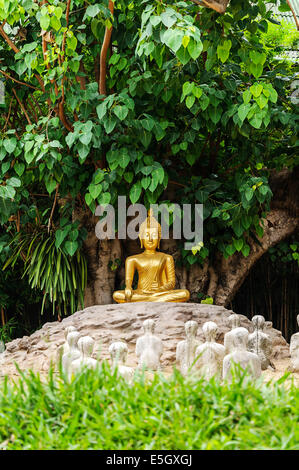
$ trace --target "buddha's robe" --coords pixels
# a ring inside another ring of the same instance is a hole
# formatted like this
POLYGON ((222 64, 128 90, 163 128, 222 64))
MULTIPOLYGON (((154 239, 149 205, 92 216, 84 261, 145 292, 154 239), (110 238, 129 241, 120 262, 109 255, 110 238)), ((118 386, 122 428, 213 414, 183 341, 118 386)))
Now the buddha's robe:
MULTIPOLYGON (((160 252, 150 254, 144 253, 127 258, 125 267, 126 277, 126 288, 131 287, 136 269, 138 273, 138 284, 137 289, 132 292, 131 302, 151 301, 156 302, 183 302, 188 300, 190 296, 189 291, 184 289, 180 290, 174 290, 175 282, 175 270, 173 256, 160 252)), ((125 291, 116 291, 113 295, 114 300, 119 303, 127 302, 125 295, 125 291)))

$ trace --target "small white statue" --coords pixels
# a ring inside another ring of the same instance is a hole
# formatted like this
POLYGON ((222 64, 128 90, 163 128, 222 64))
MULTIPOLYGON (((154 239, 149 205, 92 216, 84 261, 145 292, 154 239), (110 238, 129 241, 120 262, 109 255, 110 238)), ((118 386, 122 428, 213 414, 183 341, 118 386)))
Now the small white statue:
POLYGON ((231 328, 231 331, 227 332, 224 336, 224 340, 225 354, 228 354, 232 352, 232 341, 233 335, 232 331, 240 326, 240 315, 234 313, 228 317, 228 322, 231 328))
POLYGON ((152 370, 156 370, 160 369, 160 360, 163 350, 163 346, 162 342, 160 338, 154 335, 155 323, 152 319, 149 319, 144 321, 143 325, 144 335, 137 339, 136 346, 136 355, 138 359, 138 367, 141 368, 145 367, 152 370))
POLYGON ((78 341, 78 348, 80 352, 80 357, 72 361, 71 366, 71 373, 75 374, 85 369, 94 369, 98 366, 99 362, 91 357, 93 352, 94 346, 94 340, 89 336, 83 336, 78 341))
POLYGON ((221 378, 222 371, 222 367, 223 359, 225 355, 225 349, 223 345, 216 343, 216 338, 218 327, 216 323, 211 321, 204 323, 202 328, 206 341, 205 343, 197 347, 196 352, 196 359, 197 357, 196 367, 199 371, 200 375, 203 375, 206 379, 210 379, 214 376, 221 378))
POLYGON ((270 359, 272 352, 272 342, 269 336, 265 332, 264 334, 265 318, 261 315, 256 315, 251 320, 254 327, 254 333, 249 334, 248 345, 248 351, 252 352, 258 355, 261 361, 261 366, 262 370, 266 370, 268 368, 275 371, 275 367, 272 363, 270 359))
POLYGON ((258 356, 254 353, 247 351, 248 342, 248 338, 249 334, 247 329, 242 327, 238 327, 233 330, 232 343, 233 348, 233 352, 225 356, 223 362, 223 378, 231 382, 232 378, 232 369, 238 369, 238 366, 244 370, 246 369, 252 378, 256 378, 260 377, 261 373, 261 362, 258 356))
POLYGON ((112 370, 115 370, 117 367, 118 374, 122 376, 127 383, 132 383, 134 376, 134 369, 125 365, 128 353, 128 347, 124 342, 118 341, 119 342, 114 342, 110 345, 109 350, 110 355, 112 364, 112 370))
MULTIPOLYGON (((290 368, 292 372, 299 372, 299 332, 294 334, 293 334, 290 341, 290 348, 291 362, 291 366, 290 368)), ((299 315, 297 315, 297 321, 299 327, 299 315)))
POLYGON ((177 344, 176 353, 176 361, 180 366, 181 374, 186 375, 192 366, 195 360, 196 354, 195 355, 196 349, 200 344, 200 341, 196 339, 198 328, 198 323, 192 320, 185 323, 185 327, 186 339, 181 341, 177 344))
POLYGON ((65 326, 64 333, 65 339, 65 343, 58 348, 57 353, 56 360, 56 362, 58 365, 63 355, 64 354, 69 352, 69 346, 67 340, 67 335, 71 332, 77 331, 75 327, 71 325, 66 327, 65 326))
POLYGON ((71 365, 72 361, 73 361, 80 358, 81 354, 78 348, 78 341, 80 337, 80 333, 76 331, 72 331, 67 335, 68 351, 62 355, 62 370, 63 370, 69 379, 71 376, 71 365))

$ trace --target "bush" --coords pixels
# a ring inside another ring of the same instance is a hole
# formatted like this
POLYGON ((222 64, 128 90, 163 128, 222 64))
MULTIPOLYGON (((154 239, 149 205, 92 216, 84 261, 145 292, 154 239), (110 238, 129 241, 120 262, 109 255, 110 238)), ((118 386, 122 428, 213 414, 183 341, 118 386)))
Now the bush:
POLYGON ((104 364, 96 372, 88 371, 75 377, 71 383, 67 382, 61 373, 56 377, 51 370, 46 382, 32 372, 25 375, 16 383, 7 377, 0 386, 0 449, 100 449, 121 450, 166 449, 170 450, 199 449, 298 449, 298 416, 299 392, 295 385, 286 381, 288 375, 274 383, 247 383, 240 374, 231 385, 221 384, 214 380, 207 382, 203 380, 185 379, 176 370, 171 377, 166 378, 161 374, 156 374, 150 384, 141 374, 133 386, 129 386, 121 379, 117 379, 104 364))

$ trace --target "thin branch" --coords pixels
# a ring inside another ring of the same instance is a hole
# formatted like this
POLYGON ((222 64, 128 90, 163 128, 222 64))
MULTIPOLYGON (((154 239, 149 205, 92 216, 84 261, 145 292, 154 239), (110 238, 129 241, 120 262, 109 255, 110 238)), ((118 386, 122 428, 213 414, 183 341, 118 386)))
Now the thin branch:
POLYGON ((48 233, 50 232, 50 228, 52 223, 52 220, 56 204, 57 200, 59 187, 59 183, 57 183, 56 187, 54 200, 51 212, 48 223, 47 230, 48 228, 48 233))
MULTIPOLYGON (((101 50, 100 59, 100 66, 99 89, 99 93, 102 95, 106 95, 106 82, 107 56, 107 52, 110 44, 112 32, 112 26, 109 28, 106 27, 105 32, 103 43, 101 50)), ((109 6, 108 6, 112 17, 113 17, 114 9, 114 1, 110 0, 109 1, 109 6)))
MULTIPOLYGON (((5 32, 3 29, 5 22, 3 22, 1 26, 0 24, 0 34, 10 47, 15 53, 21 52, 20 51, 20 50, 13 42, 5 32)), ((40 76, 36 74, 34 74, 39 83, 40 84, 43 91, 45 90, 44 88, 44 84, 40 76)))
POLYGON ((12 90, 22 110, 30 126, 31 124, 32 126, 32 123, 28 114, 23 104, 17 95, 17 94, 14 88, 12 88, 12 90))
POLYGON ((12 104, 13 98, 14 97, 12 97, 10 102, 8 114, 3 128, 3 132, 5 132, 8 122, 10 117, 12 104))
POLYGON ((35 90, 38 90, 38 88, 33 86, 34 85, 31 85, 27 83, 20 81, 11 76, 5 72, 1 70, 0 69, 0 73, 4 74, 3 75, 9 79, 10 79, 19 84, 26 86, 35 90))
POLYGON ((286 0, 289 7, 293 15, 297 28, 298 31, 299 29, 299 24, 297 16, 289 0, 286 0))

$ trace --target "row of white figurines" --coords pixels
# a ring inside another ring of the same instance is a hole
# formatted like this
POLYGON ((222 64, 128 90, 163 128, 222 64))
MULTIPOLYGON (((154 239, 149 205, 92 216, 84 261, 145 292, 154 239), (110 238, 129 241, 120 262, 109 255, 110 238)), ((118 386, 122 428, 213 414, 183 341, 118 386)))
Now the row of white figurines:
MULTIPOLYGON (((260 314, 251 319, 255 330, 251 335, 246 328, 240 327, 240 315, 234 314, 228 318, 232 329, 224 337, 224 345, 217 343, 216 338, 218 331, 217 324, 211 321, 204 323, 202 330, 206 341, 202 345, 196 338, 198 327, 198 322, 192 320, 185 323, 186 339, 178 343, 176 351, 176 360, 183 375, 195 372, 207 378, 214 376, 230 380, 232 368, 237 364, 242 369, 247 369, 250 375, 257 378, 261 375, 261 370, 274 367, 270 360, 272 349, 271 341, 268 335, 262 331, 266 320, 260 314)), ((96 368, 99 363, 92 356, 95 341, 89 336, 81 336, 74 326, 70 326, 65 329, 66 342, 59 351, 59 357, 62 361, 62 368, 69 377, 84 368, 96 368)), ((154 334, 155 323, 152 319, 144 321, 143 326, 144 334, 136 340, 136 354, 138 362, 138 369, 157 370, 161 368, 160 361, 163 351, 163 344, 161 339, 154 334)), ((117 368, 118 373, 130 383, 134 377, 135 369, 125 365, 128 353, 128 347, 122 340, 110 344, 109 351, 113 369, 117 368)))

